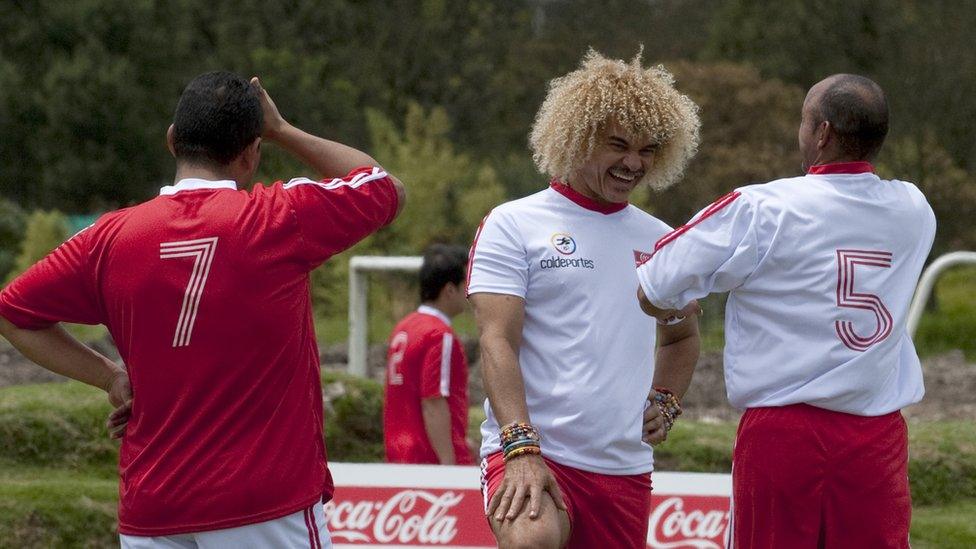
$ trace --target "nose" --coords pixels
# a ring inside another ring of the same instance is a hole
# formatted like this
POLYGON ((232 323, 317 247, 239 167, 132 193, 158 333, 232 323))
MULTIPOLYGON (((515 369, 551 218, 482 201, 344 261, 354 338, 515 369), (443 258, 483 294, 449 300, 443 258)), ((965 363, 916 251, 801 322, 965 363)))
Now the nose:
POLYGON ((623 163, 626 168, 632 171, 639 171, 642 167, 642 160, 638 151, 630 151, 624 156, 623 163))

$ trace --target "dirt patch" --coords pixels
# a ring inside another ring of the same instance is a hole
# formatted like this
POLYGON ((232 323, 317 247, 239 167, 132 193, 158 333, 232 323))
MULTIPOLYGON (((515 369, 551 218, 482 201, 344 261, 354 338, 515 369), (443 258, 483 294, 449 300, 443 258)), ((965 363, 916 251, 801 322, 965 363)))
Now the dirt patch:
MULTIPOLYGON (((905 410, 906 417, 922 420, 976 419, 976 364, 967 362, 962 352, 954 351, 922 360, 927 394, 922 402, 905 410)), ((700 359, 691 388, 683 401, 686 417, 708 421, 737 420, 739 412, 727 404, 721 353, 705 353, 700 359)), ((29 362, 15 350, 4 344, 0 348, 0 387, 12 385, 66 381, 63 377, 52 373, 29 362)), ((469 376, 469 400, 472 405, 482 402, 485 396, 481 378, 479 354, 476 340, 464 340, 467 353, 472 358, 469 376)), ((345 343, 321 348, 320 358, 323 366, 344 369, 348 354, 345 343)), ((385 370, 385 346, 374 345, 369 349, 368 362, 370 377, 382 383, 385 370)), ((114 359, 119 356, 109 340, 94 345, 99 351, 114 359)))

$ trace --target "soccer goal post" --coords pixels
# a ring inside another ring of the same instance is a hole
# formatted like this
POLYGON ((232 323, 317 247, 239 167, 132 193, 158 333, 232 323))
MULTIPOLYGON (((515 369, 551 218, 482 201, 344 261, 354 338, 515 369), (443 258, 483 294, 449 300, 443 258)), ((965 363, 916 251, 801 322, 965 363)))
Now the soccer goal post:
POLYGON ((929 265, 922 274, 910 307, 907 322, 907 329, 910 336, 914 337, 918 327, 921 317, 938 277, 946 270, 959 264, 976 264, 976 252, 970 251, 958 251, 942 255, 929 265))
POLYGON ((352 374, 365 377, 367 373, 368 335, 368 281, 367 276, 369 271, 397 271, 418 272, 422 264, 422 256, 353 256, 349 264, 349 321, 348 360, 347 371, 352 374))

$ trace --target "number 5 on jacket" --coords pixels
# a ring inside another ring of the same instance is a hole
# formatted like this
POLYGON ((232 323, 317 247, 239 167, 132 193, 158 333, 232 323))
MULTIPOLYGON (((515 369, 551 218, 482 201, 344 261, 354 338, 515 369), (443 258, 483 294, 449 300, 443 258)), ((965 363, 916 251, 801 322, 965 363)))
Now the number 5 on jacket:
POLYGON ((845 345, 853 350, 862 352, 884 339, 890 334, 893 322, 891 314, 877 295, 854 291, 854 279, 855 269, 857 265, 890 268, 892 263, 892 253, 883 251, 847 250, 841 249, 836 251, 837 257, 837 303, 838 307, 870 310, 875 314, 877 325, 874 333, 866 337, 858 336, 854 331, 853 322, 846 320, 835 320, 835 328, 838 336, 845 345))

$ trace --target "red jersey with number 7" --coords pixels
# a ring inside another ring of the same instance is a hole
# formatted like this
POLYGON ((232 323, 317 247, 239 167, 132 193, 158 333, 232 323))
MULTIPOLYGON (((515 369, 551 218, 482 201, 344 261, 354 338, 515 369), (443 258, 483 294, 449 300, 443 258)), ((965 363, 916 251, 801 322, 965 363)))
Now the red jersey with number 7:
POLYGON ((129 371, 134 395, 132 414, 120 452, 119 532, 131 535, 161 535, 228 528, 286 516, 333 494, 322 433, 322 405, 318 353, 311 315, 309 272, 320 264, 393 220, 397 207, 397 192, 391 179, 380 168, 366 167, 329 182, 297 179, 242 192, 230 181, 182 180, 150 201, 104 215, 11 283, 0 295, 0 314, 22 329, 41 329, 59 322, 106 324, 129 371))

